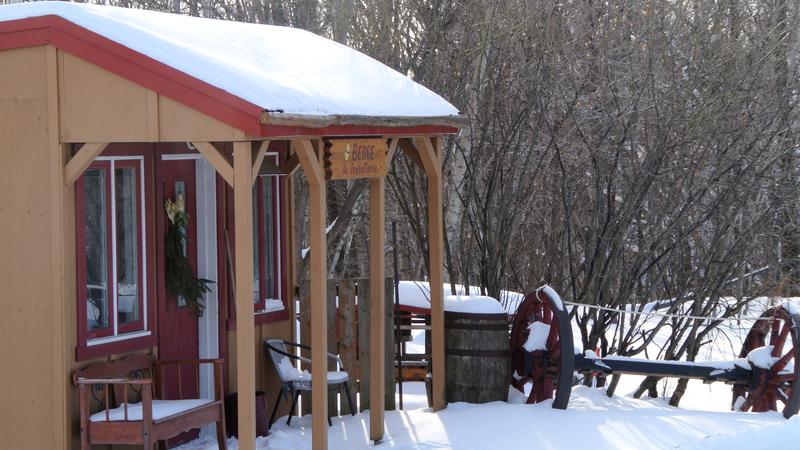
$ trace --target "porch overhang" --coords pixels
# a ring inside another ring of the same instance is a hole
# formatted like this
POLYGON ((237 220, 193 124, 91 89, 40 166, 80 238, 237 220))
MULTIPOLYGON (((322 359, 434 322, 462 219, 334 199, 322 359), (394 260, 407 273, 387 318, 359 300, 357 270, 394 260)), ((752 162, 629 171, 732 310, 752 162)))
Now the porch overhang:
POLYGON ((192 76, 56 15, 45 15, 14 20, 0 21, 0 50, 51 45, 209 116, 242 131, 252 140, 267 138, 289 139, 299 137, 324 136, 401 136, 457 134, 467 120, 461 115, 439 116, 383 116, 286 114, 268 110, 198 78, 192 76))

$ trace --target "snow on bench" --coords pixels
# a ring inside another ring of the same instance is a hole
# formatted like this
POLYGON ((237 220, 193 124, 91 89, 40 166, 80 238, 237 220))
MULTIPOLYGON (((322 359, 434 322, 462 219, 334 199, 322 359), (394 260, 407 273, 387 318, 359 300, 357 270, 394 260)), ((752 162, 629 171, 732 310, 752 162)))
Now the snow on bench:
MULTIPOLYGON (((212 403, 213 400, 205 399, 162 400, 154 400, 152 402, 152 408, 153 420, 156 421, 191 410, 192 409, 212 403)), ((108 410, 108 419, 105 409, 90 416, 90 421, 94 422, 117 421, 121 421, 125 420, 125 406, 122 405, 116 408, 108 410)), ((143 420, 142 407, 142 403, 131 403, 127 405, 127 421, 139 421, 143 420)))

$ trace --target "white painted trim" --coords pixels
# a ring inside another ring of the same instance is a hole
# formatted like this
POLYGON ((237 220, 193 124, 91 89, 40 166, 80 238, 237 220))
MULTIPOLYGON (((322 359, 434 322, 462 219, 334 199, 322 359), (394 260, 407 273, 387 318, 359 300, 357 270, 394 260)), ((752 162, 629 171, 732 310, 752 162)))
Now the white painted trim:
POLYGON ((281 228, 282 224, 281 217, 281 210, 282 198, 281 185, 276 176, 273 181, 276 194, 277 204, 275 208, 276 212, 276 240, 275 247, 276 245, 278 255, 276 259, 277 273, 277 295, 279 300, 283 296, 282 287, 282 259, 283 253, 281 228))
POLYGON ((143 331, 133 332, 119 335, 100 338, 89 340, 87 341, 86 346, 88 347, 110 343, 115 342, 132 339, 149 336, 151 335, 151 331, 147 330, 143 331))
POLYGON ((99 156, 94 159, 97 161, 110 161, 121 160, 119 161, 128 160, 143 160, 144 156, 99 156))
MULTIPOLYGON (((198 277, 213 280, 209 286, 211 290, 205 296, 205 302, 206 308, 203 316, 198 318, 198 358, 219 358, 219 311, 218 288, 217 241, 216 178, 216 171, 207 160, 202 157, 195 162, 195 189, 196 209, 195 213, 197 234, 197 257, 198 277)), ((214 378, 213 367, 206 365, 200 367, 199 398, 214 399, 214 378)), ((215 437, 215 427, 212 425, 201 428, 201 437, 215 437)))
POLYGON ((161 160, 164 161, 191 160, 203 160, 204 158, 202 154, 197 153, 195 154, 164 154, 161 156, 161 160))
POLYGON ((116 198, 115 194, 116 190, 115 179, 115 159, 110 159, 110 189, 106 191, 110 193, 109 202, 111 206, 111 227, 110 234, 112 257, 112 270, 110 283, 112 287, 112 304, 113 316, 108 318, 113 324, 113 335, 118 337, 118 302, 117 269, 117 250, 116 227, 116 198))
POLYGON ((149 330, 148 325, 148 293, 147 288, 148 284, 147 273, 147 261, 146 218, 145 173, 144 158, 140 158, 140 194, 141 196, 140 213, 142 240, 141 256, 142 260, 142 294, 142 303, 143 307, 141 312, 143 315, 143 330, 149 330))

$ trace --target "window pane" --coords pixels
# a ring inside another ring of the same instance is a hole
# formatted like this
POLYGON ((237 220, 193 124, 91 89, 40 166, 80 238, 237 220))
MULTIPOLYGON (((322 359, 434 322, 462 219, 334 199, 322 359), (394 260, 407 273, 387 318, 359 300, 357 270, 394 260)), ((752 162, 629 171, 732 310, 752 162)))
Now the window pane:
POLYGON ((139 221, 137 203, 137 170, 130 167, 115 168, 116 257, 117 268, 118 318, 120 325, 138 321, 140 317, 139 286, 139 238, 139 221))
POLYGON ((264 297, 270 299, 277 299, 279 296, 277 292, 277 286, 275 278, 276 274, 275 265, 275 244, 274 221, 273 198, 273 181, 271 177, 264 178, 262 195, 263 207, 263 222, 264 226, 262 230, 265 242, 263 260, 264 264, 265 288, 266 291, 264 297))
POLYGON ((85 236, 87 318, 87 331, 109 329, 109 291, 107 263, 108 262, 107 233, 106 227, 108 215, 106 201, 106 169, 86 169, 84 176, 85 236))
POLYGON ((258 187, 259 183, 257 181, 253 189, 253 249, 254 247, 253 256, 253 303, 261 303, 261 293, 260 284, 261 274, 259 258, 259 252, 260 244, 259 236, 258 191, 258 187))

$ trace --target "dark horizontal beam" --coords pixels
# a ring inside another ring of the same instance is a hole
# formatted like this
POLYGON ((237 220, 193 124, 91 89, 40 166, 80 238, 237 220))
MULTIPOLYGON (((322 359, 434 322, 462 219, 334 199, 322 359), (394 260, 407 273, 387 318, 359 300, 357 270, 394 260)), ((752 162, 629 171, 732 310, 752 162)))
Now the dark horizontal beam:
POLYGON ((731 384, 749 384, 752 374, 750 369, 741 367, 731 362, 696 362, 652 360, 613 356, 602 358, 586 358, 583 354, 575 356, 575 371, 580 372, 600 372, 605 375, 618 374, 623 374, 691 379, 698 379, 708 382, 723 382, 731 384))

